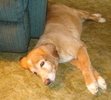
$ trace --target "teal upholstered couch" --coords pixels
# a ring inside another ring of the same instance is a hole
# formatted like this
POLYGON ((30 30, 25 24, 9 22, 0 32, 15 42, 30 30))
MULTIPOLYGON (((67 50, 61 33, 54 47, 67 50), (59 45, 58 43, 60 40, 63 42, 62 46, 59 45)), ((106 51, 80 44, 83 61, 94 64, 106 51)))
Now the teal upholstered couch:
POLYGON ((44 29, 45 23, 46 12, 47 4, 47 0, 0 0, 0 51, 11 52, 26 52, 27 50, 30 39, 31 38, 39 38, 39 37, 42 33, 44 29))

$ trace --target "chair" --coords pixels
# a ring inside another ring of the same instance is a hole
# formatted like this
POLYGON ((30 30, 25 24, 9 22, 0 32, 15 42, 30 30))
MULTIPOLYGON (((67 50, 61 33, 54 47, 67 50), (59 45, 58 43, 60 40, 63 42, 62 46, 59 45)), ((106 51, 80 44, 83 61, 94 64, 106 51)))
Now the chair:
POLYGON ((7 52, 14 52, 18 53, 25 52, 28 50, 28 46, 29 44, 30 38, 39 38, 42 33, 44 29, 45 23, 46 14, 47 4, 47 0, 0 0, 0 51, 7 52))

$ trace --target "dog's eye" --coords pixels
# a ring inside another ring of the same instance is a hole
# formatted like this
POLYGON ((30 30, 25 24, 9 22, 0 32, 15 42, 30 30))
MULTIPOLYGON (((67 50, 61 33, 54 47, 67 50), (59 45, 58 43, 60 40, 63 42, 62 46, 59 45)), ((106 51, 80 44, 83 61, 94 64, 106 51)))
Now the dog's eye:
POLYGON ((42 68, 45 63, 43 60, 40 64, 40 68, 41 66, 42 68))

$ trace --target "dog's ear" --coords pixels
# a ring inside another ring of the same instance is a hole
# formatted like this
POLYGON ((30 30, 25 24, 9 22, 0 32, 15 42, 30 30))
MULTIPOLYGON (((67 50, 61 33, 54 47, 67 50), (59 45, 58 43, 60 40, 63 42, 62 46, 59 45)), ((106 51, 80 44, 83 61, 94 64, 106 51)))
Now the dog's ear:
POLYGON ((51 43, 47 43, 46 45, 45 43, 45 48, 47 51, 49 53, 53 56, 58 59, 59 58, 55 45, 51 43))
POLYGON ((22 57, 19 62, 22 68, 23 67, 24 68, 29 69, 27 59, 26 57, 22 57))

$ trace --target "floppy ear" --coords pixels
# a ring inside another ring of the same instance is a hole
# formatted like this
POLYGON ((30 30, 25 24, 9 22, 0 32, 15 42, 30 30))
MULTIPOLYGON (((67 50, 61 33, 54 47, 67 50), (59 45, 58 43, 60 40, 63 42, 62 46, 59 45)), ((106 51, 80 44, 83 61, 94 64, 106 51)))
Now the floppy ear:
POLYGON ((22 57, 24 58, 21 58, 19 64, 20 62, 21 67, 28 69, 29 69, 28 66, 27 60, 26 57, 22 57))
POLYGON ((45 44, 45 46, 47 48, 45 48, 47 51, 49 53, 53 56, 58 59, 59 57, 57 53, 57 51, 55 45, 51 43, 49 43, 45 44))

